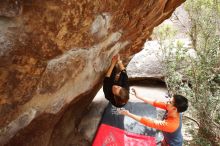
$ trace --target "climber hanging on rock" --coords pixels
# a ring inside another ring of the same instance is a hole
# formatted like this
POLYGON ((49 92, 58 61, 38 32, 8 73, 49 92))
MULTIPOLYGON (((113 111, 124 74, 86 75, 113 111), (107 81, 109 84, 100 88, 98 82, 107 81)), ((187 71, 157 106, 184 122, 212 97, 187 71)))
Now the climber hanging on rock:
POLYGON ((122 107, 128 102, 129 98, 129 91, 128 78, 125 67, 124 66, 121 60, 119 55, 115 55, 112 59, 111 64, 105 76, 103 83, 103 89, 105 97, 111 104, 117 107, 122 107))

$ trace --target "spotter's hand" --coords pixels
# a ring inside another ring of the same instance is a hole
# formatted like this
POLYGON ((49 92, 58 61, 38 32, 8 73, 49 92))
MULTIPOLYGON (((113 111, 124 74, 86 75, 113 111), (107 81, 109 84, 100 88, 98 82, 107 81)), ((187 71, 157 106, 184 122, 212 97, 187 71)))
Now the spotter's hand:
POLYGON ((128 115, 130 112, 128 110, 124 109, 118 109, 117 112, 122 115, 128 115))
POLYGON ((134 95, 135 97, 136 95, 136 90, 133 88, 131 88, 131 90, 130 94, 134 95))

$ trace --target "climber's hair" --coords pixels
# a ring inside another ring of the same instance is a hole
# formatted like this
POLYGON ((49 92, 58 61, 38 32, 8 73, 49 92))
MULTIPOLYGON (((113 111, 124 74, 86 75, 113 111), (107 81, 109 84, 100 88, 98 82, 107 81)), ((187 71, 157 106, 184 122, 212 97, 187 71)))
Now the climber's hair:
POLYGON ((122 87, 119 92, 119 96, 115 95, 116 105, 117 103, 116 107, 122 107, 123 106, 128 102, 129 98, 129 91, 126 89, 122 87))
POLYGON ((187 110, 188 106, 188 99, 185 97, 181 95, 177 95, 177 94, 173 96, 174 101, 174 105, 177 109, 178 114, 179 113, 184 112, 187 110))

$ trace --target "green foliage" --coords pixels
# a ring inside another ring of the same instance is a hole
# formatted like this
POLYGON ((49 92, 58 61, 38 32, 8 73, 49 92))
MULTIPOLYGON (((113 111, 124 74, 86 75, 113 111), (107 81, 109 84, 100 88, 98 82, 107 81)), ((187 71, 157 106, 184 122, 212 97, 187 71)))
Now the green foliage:
POLYGON ((201 137, 194 137, 194 141, 193 141, 192 145, 201 146, 212 146, 212 144, 210 143, 211 142, 206 139, 201 137))
POLYGON ((159 41, 163 41, 168 39, 172 39, 176 34, 177 30, 173 29, 171 25, 167 24, 162 25, 164 26, 159 26, 158 29, 154 32, 155 34, 155 36, 160 36, 157 38, 159 41))
MULTIPOLYGON (((194 1, 186 1, 185 8, 188 12, 191 25, 189 32, 189 36, 192 42, 192 46, 196 52, 196 57, 190 56, 186 47, 184 47, 184 43, 176 41, 172 38, 175 34, 172 27, 164 26, 160 26, 159 31, 155 32, 159 39, 161 50, 163 50, 165 69, 165 80, 167 84, 169 91, 171 95, 176 93, 184 95, 190 99, 191 105, 198 111, 193 115, 197 115, 197 119, 200 121, 201 127, 199 127, 209 131, 210 135, 202 136, 208 138, 206 139, 202 138, 195 142, 199 145, 211 145, 207 142, 210 140, 209 136, 215 136, 220 134, 215 131, 217 125, 217 130, 219 125, 220 98, 220 37, 219 23, 220 17, 220 5, 218 0, 198 0, 194 1), (206 126, 206 125, 210 125, 210 128, 206 126)), ((216 143, 215 140, 211 142, 216 143)))
POLYGON ((187 1, 186 6, 192 25, 191 30, 191 39, 195 41, 195 43, 193 46, 197 52, 197 60, 191 60, 191 65, 187 72, 186 72, 189 79, 192 83, 192 90, 194 93, 194 98, 192 98, 195 104, 194 105, 200 110, 205 110, 210 115, 217 110, 212 107, 218 107, 217 102, 218 104, 220 99, 219 94, 219 87, 217 83, 213 79, 218 76, 219 72, 215 72, 214 69, 219 66, 220 50, 219 52, 220 38, 216 33, 218 30, 218 24, 216 20, 220 19, 217 11, 212 10, 216 4, 214 0, 198 0, 196 1, 187 1))

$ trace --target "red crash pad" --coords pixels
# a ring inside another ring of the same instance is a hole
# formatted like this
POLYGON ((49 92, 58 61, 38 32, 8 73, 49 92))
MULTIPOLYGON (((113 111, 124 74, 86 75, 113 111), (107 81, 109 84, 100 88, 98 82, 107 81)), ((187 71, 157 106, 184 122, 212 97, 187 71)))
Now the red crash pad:
POLYGON ((148 136, 131 133, 115 127, 110 126, 105 124, 101 124, 99 128, 93 143, 93 146, 156 146, 156 142, 155 137, 148 136))

